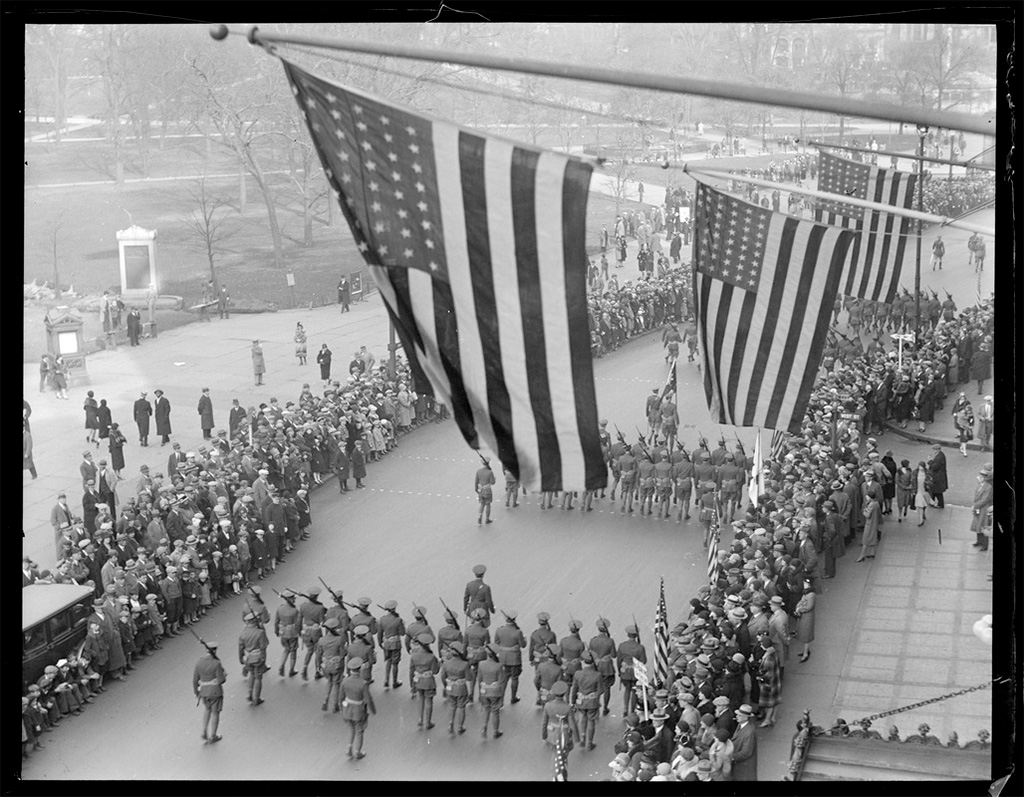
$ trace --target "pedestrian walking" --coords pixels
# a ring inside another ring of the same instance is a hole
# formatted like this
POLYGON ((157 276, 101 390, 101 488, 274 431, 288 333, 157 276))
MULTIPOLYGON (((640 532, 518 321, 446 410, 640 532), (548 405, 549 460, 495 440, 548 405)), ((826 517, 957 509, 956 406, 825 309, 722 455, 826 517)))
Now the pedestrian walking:
POLYGON ((320 350, 317 355, 316 361, 320 368, 321 378, 325 383, 329 382, 331 374, 331 369, 332 353, 327 343, 323 343, 320 350))
POLYGON ((979 472, 972 507, 972 520, 971 529, 976 535, 976 541, 971 547, 978 547, 980 551, 987 551, 989 546, 988 537, 986 533, 991 524, 991 510, 993 502, 993 467, 991 463, 986 463, 979 472))
POLYGON ((108 444, 108 448, 111 459, 111 467, 119 477, 125 466, 125 463, 123 450, 127 440, 121 432, 117 423, 112 423, 110 427, 108 444))
POLYGON ((265 372, 265 361, 262 347, 258 339, 254 339, 252 342, 251 352, 253 369, 255 381, 255 385, 259 386, 263 384, 263 376, 265 372))
POLYGON ((161 436, 161 446, 166 445, 169 441, 169 437, 172 431, 170 420, 171 405, 161 389, 156 389, 154 392, 156 399, 154 407, 154 412, 156 428, 156 434, 161 436))
POLYGON ((57 395, 57 398, 67 400, 67 373, 65 361, 62 355, 58 355, 53 361, 49 373, 49 377, 52 383, 53 388, 57 395))
POLYGON ((342 277, 338 285, 338 302, 341 306, 341 313, 349 312, 351 296, 350 286, 347 278, 342 277))
POLYGON ((94 396, 94 391, 89 390, 83 406, 85 413, 85 429, 87 430, 86 441, 99 445, 97 437, 99 428, 98 404, 94 396))
POLYGON ((150 418, 153 414, 153 408, 151 404, 148 400, 146 391, 142 391, 139 399, 134 402, 133 409, 133 418, 137 425, 140 445, 147 446, 150 426, 150 418))
POLYGON ((212 401, 210 397, 210 388, 204 387, 197 406, 197 412, 200 416, 203 435, 203 439, 211 439, 212 435, 212 431, 215 425, 213 414, 213 408, 212 401))
POLYGON ((800 663, 806 662, 810 658, 811 652, 810 644, 814 641, 815 623, 815 606, 816 596, 810 580, 805 580, 804 587, 804 592, 797 604, 795 613, 798 619, 797 632, 797 641, 803 644, 803 650, 799 658, 800 663))
POLYGON ((941 444, 935 443, 932 447, 932 453, 928 461, 928 465, 931 475, 930 497, 936 507, 940 509, 944 508, 944 493, 948 488, 948 479, 946 461, 941 444))
POLYGON ((207 743, 214 743, 223 739, 218 733, 220 716, 223 705, 223 684, 227 679, 226 673, 217 655, 218 642, 204 642, 207 652, 195 665, 193 676, 193 690, 196 697, 203 705, 203 717, 201 738, 207 743))
POLYGON ((279 669, 279 675, 284 678, 286 665, 290 661, 288 676, 291 677, 297 674, 297 659, 298 643, 300 632, 300 617, 299 612, 295 605, 296 595, 290 590, 286 589, 279 596, 286 602, 277 608, 274 619, 274 633, 281 641, 283 648, 283 655, 279 669))
POLYGON ((296 345, 295 352, 301 366, 306 364, 307 352, 307 337, 305 331, 301 322, 297 322, 296 329, 294 335, 294 340, 296 345))

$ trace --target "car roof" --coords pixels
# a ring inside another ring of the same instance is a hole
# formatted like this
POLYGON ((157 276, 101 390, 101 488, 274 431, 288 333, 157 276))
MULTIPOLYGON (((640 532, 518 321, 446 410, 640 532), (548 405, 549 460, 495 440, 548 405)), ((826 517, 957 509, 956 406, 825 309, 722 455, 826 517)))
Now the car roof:
POLYGON ((93 593, 93 588, 89 586, 68 584, 35 584, 22 588, 22 603, 23 631, 26 631, 40 622, 83 599, 93 593))

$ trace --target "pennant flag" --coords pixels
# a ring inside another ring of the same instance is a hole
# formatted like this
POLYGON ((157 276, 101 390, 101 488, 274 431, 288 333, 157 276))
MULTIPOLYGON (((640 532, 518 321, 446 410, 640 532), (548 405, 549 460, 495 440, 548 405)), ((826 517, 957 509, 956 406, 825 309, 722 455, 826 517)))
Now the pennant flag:
POLYGON ((677 363, 677 358, 673 358, 671 361, 668 374, 664 385, 661 391, 660 398, 663 399, 670 392, 677 393, 677 371, 676 367, 677 363))
POLYGON ((591 166, 579 160, 487 137, 417 114, 315 76, 285 61, 284 70, 309 128, 327 178, 395 326, 419 392, 432 393, 450 407, 462 435, 472 448, 489 447, 526 488, 535 490, 596 489, 607 485, 607 473, 601 452, 587 317, 585 229, 591 166))
POLYGON ((702 353, 705 394, 713 420, 725 424, 799 430, 822 357, 829 320, 853 232, 773 212, 730 196, 698 181, 696 204, 696 239, 694 249, 694 295, 697 306, 698 338, 702 353))
POLYGON ((669 635, 667 612, 665 601, 664 580, 662 576, 660 587, 660 593, 656 616, 654 633, 655 639, 655 681, 659 686, 668 683, 669 665, 668 659, 669 635))
POLYGON ((557 739, 554 757, 554 764, 553 781, 558 782, 563 782, 568 781, 567 763, 568 751, 565 738, 566 734, 565 719, 560 722, 559 734, 557 739))
MULTIPOLYGON (((897 294, 908 240, 913 230, 913 220, 906 216, 865 209, 840 201, 818 200, 814 220, 856 230, 863 233, 850 247, 847 269, 840 286, 840 294, 892 304, 897 294)), ((907 209, 913 208, 917 175, 855 161, 821 151, 819 155, 818 188, 822 191, 907 209)))
POLYGON ((750 484, 748 488, 748 494, 751 506, 756 508, 758 501, 758 496, 764 492, 762 463, 761 454, 761 436, 759 428, 757 434, 755 441, 752 471, 750 484))

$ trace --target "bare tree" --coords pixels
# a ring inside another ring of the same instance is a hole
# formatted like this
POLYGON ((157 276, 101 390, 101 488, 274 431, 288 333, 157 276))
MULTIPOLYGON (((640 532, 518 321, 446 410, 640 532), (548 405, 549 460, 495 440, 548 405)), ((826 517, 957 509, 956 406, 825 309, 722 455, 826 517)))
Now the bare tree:
MULTIPOLYGON (((835 92, 844 97, 851 94, 860 87, 863 78, 866 50, 862 42, 848 33, 841 24, 825 28, 818 40, 819 47, 816 51, 815 68, 819 84, 823 89, 835 92)), ((839 135, 843 138, 845 118, 840 114, 839 122, 840 126, 839 135)))
POLYGON ((60 263, 62 259, 62 252, 65 236, 63 232, 67 224, 66 213, 66 208, 61 205, 49 211, 47 218, 47 241, 52 259, 53 271, 53 283, 55 296, 58 300, 62 294, 60 283, 60 263))
POLYGON ((72 47, 71 39, 74 26, 62 25, 28 25, 26 29, 26 82, 30 92, 38 96, 40 86, 34 81, 28 79, 33 72, 29 67, 32 61, 32 55, 42 53, 49 68, 48 81, 50 85, 50 99, 52 103, 54 140, 57 144, 61 142, 66 121, 66 105, 68 97, 68 70, 72 47))
POLYGON ((216 261, 222 253, 224 243, 238 231, 226 223, 230 215, 229 206, 226 200, 211 191, 205 175, 197 179, 188 192, 192 202, 192 208, 182 219, 187 231, 190 235, 190 246, 206 255, 210 271, 211 279, 216 285, 216 261))

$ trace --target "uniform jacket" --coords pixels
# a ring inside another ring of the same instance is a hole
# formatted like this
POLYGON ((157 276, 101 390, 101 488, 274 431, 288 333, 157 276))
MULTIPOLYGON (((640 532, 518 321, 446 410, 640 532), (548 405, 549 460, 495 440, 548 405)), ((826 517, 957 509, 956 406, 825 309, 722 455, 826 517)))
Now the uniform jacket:
MULTIPOLYGON (((464 611, 468 614, 475 608, 481 607, 487 610, 488 614, 493 614, 495 610, 492 598, 490 586, 486 584, 479 577, 467 583, 464 595, 464 611)), ((486 624, 490 620, 484 620, 486 624)))
POLYGON ((194 668, 193 679, 193 690, 199 697, 221 697, 224 693, 222 684, 226 681, 226 673, 220 661, 212 655, 207 655, 198 661, 194 668))
POLYGON ((416 690, 432 692, 436 691, 436 675, 440 669, 439 661, 429 649, 421 648, 410 655, 409 675, 410 683, 416 690))
POLYGON ((595 667, 600 676, 614 678, 616 670, 616 657, 617 651, 615 643, 609 635, 602 633, 592 638, 589 643, 589 649, 595 658, 595 667))
POLYGON ((527 644, 520 628, 511 622, 496 629, 494 633, 494 643, 501 648, 499 655, 499 663, 504 666, 522 666, 522 650, 527 644))

